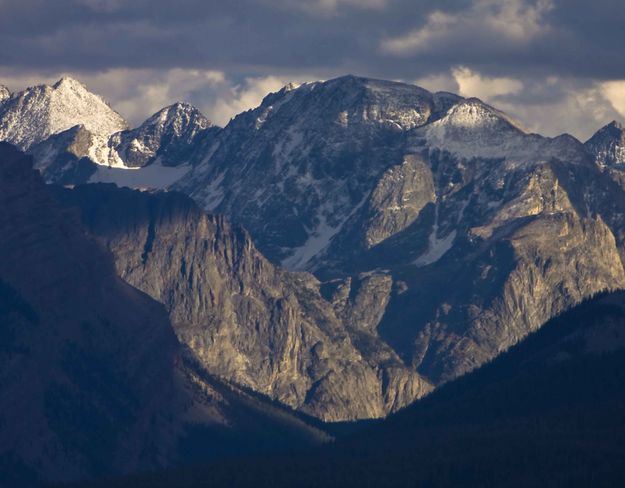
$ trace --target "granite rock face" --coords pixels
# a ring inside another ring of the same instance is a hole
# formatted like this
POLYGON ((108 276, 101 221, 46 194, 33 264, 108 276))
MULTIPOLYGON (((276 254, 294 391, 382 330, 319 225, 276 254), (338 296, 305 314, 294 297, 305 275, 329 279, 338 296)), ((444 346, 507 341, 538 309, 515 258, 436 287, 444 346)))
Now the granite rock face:
POLYGON ((390 292, 390 282, 387 277, 372 277, 362 280, 368 284, 352 297, 346 296, 341 304, 332 304, 321 295, 321 283, 309 273, 293 273, 275 267, 256 250, 247 233, 237 226, 231 226, 224 218, 204 214, 189 198, 173 193, 149 194, 100 185, 88 185, 64 194, 68 204, 80 206, 86 225, 114 254, 119 275, 166 306, 179 339, 190 347, 199 361, 214 375, 253 389, 294 408, 328 421, 381 417, 408 404, 431 390, 431 386, 405 364, 377 335, 375 328, 380 319, 390 292), (368 289, 378 289, 375 301, 370 298, 368 289), (367 317, 367 325, 362 324, 359 317, 367 317))

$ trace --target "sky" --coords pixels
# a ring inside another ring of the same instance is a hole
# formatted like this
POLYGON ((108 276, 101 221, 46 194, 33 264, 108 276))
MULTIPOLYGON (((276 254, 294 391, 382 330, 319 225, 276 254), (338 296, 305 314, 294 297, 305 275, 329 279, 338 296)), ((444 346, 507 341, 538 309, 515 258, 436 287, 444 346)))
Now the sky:
POLYGON ((567 132, 583 140, 611 120, 625 121, 625 0, 142 0, 0 0, 0 81, 14 92, 35 84, 55 82, 62 75, 72 75, 105 98, 134 125, 162 107, 179 100, 197 105, 214 123, 224 126, 233 115, 258 105, 264 96, 288 83, 328 79, 348 74, 415 83, 432 91, 442 90, 480 98, 509 114, 530 130, 551 136, 567 132))

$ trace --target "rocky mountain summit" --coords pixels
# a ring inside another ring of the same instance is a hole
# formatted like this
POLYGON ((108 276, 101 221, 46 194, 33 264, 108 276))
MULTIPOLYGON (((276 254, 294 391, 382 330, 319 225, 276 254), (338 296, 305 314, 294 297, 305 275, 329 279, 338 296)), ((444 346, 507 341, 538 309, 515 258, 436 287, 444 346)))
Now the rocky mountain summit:
POLYGON ((11 143, 23 149, 27 149, 53 135, 68 129, 79 123, 96 136, 106 138, 113 133, 127 128, 127 122, 100 97, 88 91, 85 86, 73 78, 64 77, 52 86, 44 85, 35 86, 15 94, 0 107, 0 139, 11 143))
POLYGON ((175 166, 188 159, 193 151, 193 145, 198 135, 211 127, 210 121, 194 107, 185 103, 177 103, 161 110, 149 118, 137 128, 115 134, 109 144, 111 151, 116 156, 110 155, 122 162, 125 166, 134 168, 146 166, 160 158, 165 166, 175 166))
POLYGON ((274 260, 292 269, 310 269, 311 261, 328 247, 344 229, 347 221, 364 212, 368 197, 381 173, 390 168, 389 161, 400 163, 406 135, 412 129, 440 116, 458 97, 448 94, 432 94, 418 87, 398 83, 363 79, 350 76, 326 82, 305 84, 297 88, 289 87, 266 97, 260 107, 237 116, 218 136, 210 158, 204 158, 175 187, 190 195, 207 210, 228 215, 245 226, 253 235, 261 250, 274 260))

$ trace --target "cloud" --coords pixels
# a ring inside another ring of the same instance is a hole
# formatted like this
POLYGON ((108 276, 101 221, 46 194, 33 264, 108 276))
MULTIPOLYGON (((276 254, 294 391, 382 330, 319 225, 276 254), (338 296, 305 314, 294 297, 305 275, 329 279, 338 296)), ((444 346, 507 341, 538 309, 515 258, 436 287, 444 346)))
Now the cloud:
POLYGON ((610 103, 615 110, 623 117, 625 117, 625 80, 605 82, 600 84, 600 89, 602 94, 610 103))
POLYGON ((429 15, 426 25, 421 28, 413 30, 405 35, 384 40, 382 43, 382 50, 391 54, 398 55, 404 55, 427 49, 430 44, 441 40, 448 36, 453 31, 453 27, 460 22, 459 17, 447 14, 440 11, 435 11, 429 15))
POLYGON ((521 92, 524 86, 520 80, 506 77, 493 78, 485 77, 463 66, 452 68, 452 75, 458 86, 460 95, 468 97, 476 97, 488 100, 494 100, 497 96, 515 94, 521 92))
POLYGON ((531 131, 550 136, 556 136, 566 132, 583 141, 587 139, 602 126, 615 119, 625 118, 625 80, 605 82, 598 80, 581 80, 570 77, 566 78, 551 75, 544 77, 528 76, 519 79, 508 77, 489 77, 473 69, 463 66, 456 66, 445 72, 415 80, 416 84, 432 91, 441 89, 457 93, 466 97, 476 97, 507 113, 531 131))
POLYGON ((509 96, 501 96, 496 99, 496 106, 522 121, 524 125, 532 131, 549 136, 555 136, 566 132, 585 142, 598 129, 611 121, 625 116, 625 107, 620 105, 624 111, 619 114, 618 104, 624 102, 621 91, 610 92, 619 86, 611 84, 606 91, 605 83, 594 80, 577 80, 573 78, 562 79, 555 77, 527 80, 525 90, 509 96))
POLYGON ((536 0, 532 3, 522 0, 475 0, 468 9, 453 13, 449 13, 439 10, 430 13, 424 26, 412 30, 406 34, 383 40, 381 46, 383 51, 395 55, 402 56, 428 50, 436 43, 444 43, 448 45, 460 44, 468 42, 473 45, 477 37, 495 37, 516 43, 526 43, 549 30, 549 25, 545 20, 545 16, 553 7, 552 0, 536 0))
POLYGON ((246 78, 243 84, 226 86, 219 97, 208 110, 211 115, 212 120, 223 126, 233 117, 238 114, 251 108, 257 107, 265 96, 270 93, 277 91, 286 85, 289 81, 273 76, 253 78, 246 78))
POLYGON ((460 89, 458 83, 451 73, 447 72, 448 73, 437 73, 416 79, 413 83, 432 92, 443 91, 454 93, 459 93, 460 89))

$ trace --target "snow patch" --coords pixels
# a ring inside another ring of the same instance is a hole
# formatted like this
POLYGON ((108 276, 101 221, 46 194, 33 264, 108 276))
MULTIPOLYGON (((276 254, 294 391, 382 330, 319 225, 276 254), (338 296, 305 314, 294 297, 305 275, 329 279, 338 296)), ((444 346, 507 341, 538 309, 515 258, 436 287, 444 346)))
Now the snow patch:
POLYGON ((281 265, 290 270, 303 270, 311 261, 315 257, 319 255, 327 249, 335 235, 339 233, 347 220, 359 210, 368 198, 368 193, 352 210, 349 214, 345 217, 335 226, 329 225, 325 216, 326 212, 332 210, 326 205, 319 208, 317 215, 319 223, 313 231, 309 232, 309 236, 306 242, 301 246, 293 249, 293 254, 282 261, 281 265))
POLYGON ((164 189, 170 186, 184 176, 192 167, 187 164, 174 167, 163 166, 161 161, 159 160, 148 166, 137 168, 99 166, 88 182, 91 183, 113 183, 120 187, 126 187, 145 190, 150 189, 164 189))
POLYGON ((429 237, 429 241, 428 250, 412 263, 418 267, 426 266, 436 262, 444 256, 452 247, 457 234, 456 229, 443 238, 437 238, 438 230, 439 226, 438 222, 439 206, 437 205, 435 209, 435 219, 432 231, 429 237))

